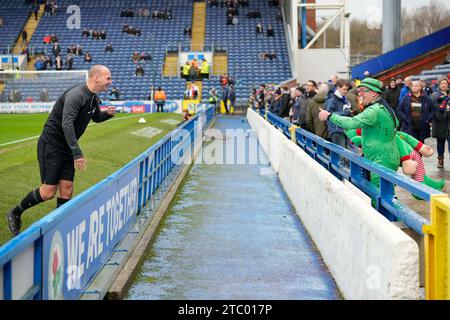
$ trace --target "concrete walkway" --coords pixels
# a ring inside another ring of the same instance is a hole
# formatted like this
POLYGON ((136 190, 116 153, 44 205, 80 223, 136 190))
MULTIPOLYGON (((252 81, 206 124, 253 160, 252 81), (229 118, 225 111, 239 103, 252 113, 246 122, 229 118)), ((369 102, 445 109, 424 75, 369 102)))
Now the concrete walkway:
MULTIPOLYGON (((174 201, 165 221, 161 225, 153 245, 146 253, 146 258, 126 299, 341 299, 340 294, 324 263, 294 211, 273 170, 267 164, 221 165, 194 164, 174 201)), ((236 128, 249 129, 247 123, 238 117, 219 116, 215 128, 224 132, 226 128, 236 128)))

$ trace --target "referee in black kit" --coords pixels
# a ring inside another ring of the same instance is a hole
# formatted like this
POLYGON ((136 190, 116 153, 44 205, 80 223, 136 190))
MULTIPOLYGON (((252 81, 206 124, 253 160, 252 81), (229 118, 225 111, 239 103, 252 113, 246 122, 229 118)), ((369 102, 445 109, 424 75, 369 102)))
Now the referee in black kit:
POLYGON ((83 134, 91 119, 95 122, 102 122, 112 118, 115 112, 115 107, 109 107, 105 112, 101 112, 99 105, 100 101, 96 94, 107 90, 112 82, 111 73, 109 69, 101 65, 95 65, 89 71, 87 81, 65 91, 56 102, 44 126, 43 131, 38 141, 37 152, 41 178, 41 186, 27 194, 17 206, 8 211, 7 218, 9 230, 15 236, 20 233, 21 225, 21 214, 27 209, 45 201, 52 199, 58 191, 57 208, 71 199, 73 192, 73 183, 75 170, 86 170, 87 164, 78 144, 78 140, 83 134))

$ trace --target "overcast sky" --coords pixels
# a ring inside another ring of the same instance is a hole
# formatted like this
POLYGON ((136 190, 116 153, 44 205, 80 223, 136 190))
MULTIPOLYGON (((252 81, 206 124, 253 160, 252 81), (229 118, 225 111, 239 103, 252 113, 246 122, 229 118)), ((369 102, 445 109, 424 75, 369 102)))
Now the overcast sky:
MULTIPOLYGON (((382 0, 349 0, 349 10, 352 15, 350 16, 353 18, 363 19, 367 15, 374 15, 374 19, 377 14, 377 9, 379 13, 378 15, 382 13, 382 0)), ((402 0, 402 7, 413 8, 423 6, 429 4, 431 0, 402 0)), ((336 3, 338 0, 315 0, 319 3, 336 3)), ((448 1, 444 0, 440 0, 441 3, 449 8, 448 1)), ((332 11, 328 12, 332 15, 332 11)))

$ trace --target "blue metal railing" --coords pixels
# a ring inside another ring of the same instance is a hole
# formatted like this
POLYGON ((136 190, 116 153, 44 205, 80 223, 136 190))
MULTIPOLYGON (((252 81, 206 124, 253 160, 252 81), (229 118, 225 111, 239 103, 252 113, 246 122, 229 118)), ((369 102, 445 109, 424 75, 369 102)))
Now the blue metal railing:
MULTIPOLYGON (((428 202, 430 201, 432 195, 443 194, 443 193, 429 187, 364 158, 353 152, 332 143, 312 133, 297 127, 295 131, 297 145, 335 176, 339 179, 347 179, 377 203, 375 208, 388 219, 392 221, 402 221, 409 227, 419 234, 423 236, 423 225, 429 225, 429 221, 421 216, 417 213, 401 204, 395 197, 394 187, 398 186, 428 202), (370 183, 369 176, 371 173, 380 176, 380 184, 379 189, 370 183), (344 167, 339 159, 346 158, 349 164, 349 168, 344 167)), ((284 135, 291 139, 291 130, 292 124, 272 113, 268 111, 267 119, 270 123, 283 132, 284 135)), ((258 111, 262 117, 266 117, 265 109, 260 108, 258 111)))
POLYGON ((0 248, 0 299, 78 299, 93 278, 103 266, 123 238, 133 226, 144 207, 148 206, 165 180, 185 164, 185 155, 193 154, 195 141, 214 117, 214 108, 209 108, 184 123, 160 140, 146 151, 119 170, 82 193, 63 206, 55 210, 32 225, 0 248), (69 259, 75 259, 78 270, 73 274, 69 270, 69 259), (73 275, 76 275, 75 287, 69 287, 73 275), (58 237, 63 242, 54 245, 58 235, 62 234, 66 237, 58 237), (22 279, 25 273, 33 275, 27 280, 22 279), (55 254, 59 259, 51 259, 55 254), (71 250, 70 258, 68 251, 71 250))

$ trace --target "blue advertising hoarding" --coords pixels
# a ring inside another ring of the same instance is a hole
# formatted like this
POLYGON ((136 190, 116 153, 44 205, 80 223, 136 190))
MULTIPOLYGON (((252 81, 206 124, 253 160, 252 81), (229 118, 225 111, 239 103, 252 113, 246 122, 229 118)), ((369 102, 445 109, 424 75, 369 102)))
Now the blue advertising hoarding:
POLYGON ((83 290, 95 274, 100 270, 129 229, 136 221, 138 204, 139 174, 139 167, 137 163, 133 169, 127 171, 120 177, 107 180, 100 192, 93 190, 94 195, 85 201, 72 204, 69 208, 65 208, 64 218, 60 216, 57 223, 51 223, 51 229, 45 232, 43 238, 43 255, 44 259, 43 272, 43 299, 78 299, 81 295, 83 290))

